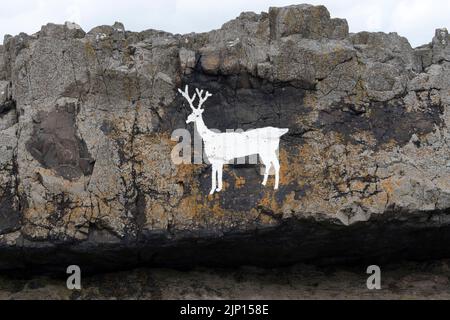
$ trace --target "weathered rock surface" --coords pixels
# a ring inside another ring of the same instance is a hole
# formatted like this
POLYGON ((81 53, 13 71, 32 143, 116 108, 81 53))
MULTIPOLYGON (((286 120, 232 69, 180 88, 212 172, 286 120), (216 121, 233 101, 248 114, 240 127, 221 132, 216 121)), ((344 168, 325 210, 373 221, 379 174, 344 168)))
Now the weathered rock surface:
POLYGON ((200 34, 175 35, 153 29, 138 33, 128 32, 121 23, 97 27, 86 33, 76 24, 47 25, 34 35, 7 36, 0 50, 0 269, 7 269, 33 266, 36 270, 58 268, 69 263, 96 269, 143 265, 167 266, 257 264, 262 265, 283 264, 301 261, 347 262, 364 259, 450 257, 450 129, 450 39, 446 29, 438 30, 431 44, 413 49, 406 39, 394 33, 367 33, 349 34, 346 20, 332 19, 326 7, 302 5, 270 9, 268 14, 244 13, 218 30, 200 34), (208 101, 204 116, 207 126, 221 130, 275 126, 291 129, 281 142, 282 181, 279 191, 261 186, 260 166, 237 165, 226 168, 224 192, 208 197, 211 174, 208 165, 175 165, 171 160, 173 130, 183 128, 193 129, 185 123, 189 111, 175 89, 187 84, 209 90, 215 95, 208 101))

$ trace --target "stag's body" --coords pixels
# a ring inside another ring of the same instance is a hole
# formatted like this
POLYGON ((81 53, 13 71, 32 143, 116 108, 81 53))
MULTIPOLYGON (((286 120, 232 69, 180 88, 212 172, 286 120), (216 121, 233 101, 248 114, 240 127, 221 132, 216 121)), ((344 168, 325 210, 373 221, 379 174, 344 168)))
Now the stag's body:
POLYGON ((265 173, 263 183, 264 187, 267 183, 271 165, 275 170, 275 191, 279 186, 280 164, 278 158, 277 151, 279 148, 280 138, 289 131, 286 129, 282 129, 271 127, 262 128, 240 133, 235 132, 227 133, 220 133, 214 132, 208 129, 203 120, 202 114, 204 110, 200 109, 202 105, 211 95, 208 91, 203 98, 203 91, 196 90, 199 98, 199 108, 194 108, 193 103, 196 97, 196 94, 191 98, 188 92, 188 87, 186 86, 185 92, 178 90, 187 100, 192 108, 193 112, 188 118, 187 123, 194 122, 197 130, 204 142, 205 146, 205 153, 209 161, 212 165, 212 188, 210 194, 221 191, 223 187, 222 179, 223 175, 223 166, 232 160, 248 156, 259 155, 260 159, 265 166, 265 173))

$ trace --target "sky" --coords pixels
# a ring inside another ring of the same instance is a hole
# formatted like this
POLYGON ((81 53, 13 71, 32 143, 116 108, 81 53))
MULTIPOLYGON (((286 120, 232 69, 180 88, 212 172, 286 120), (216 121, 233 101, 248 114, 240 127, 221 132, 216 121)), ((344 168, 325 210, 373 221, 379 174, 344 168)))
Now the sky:
MULTIPOLYGON (((0 44, 5 34, 17 35, 21 32, 32 34, 40 30, 41 26, 49 22, 60 23, 67 21, 77 22, 86 32, 98 25, 111 25, 116 21, 123 22, 127 30, 138 31, 149 29, 157 29, 175 33, 202 32, 220 28, 222 24, 236 17, 243 11, 266 12, 270 6, 283 6, 302 3, 302 0, 213 0, 63 0, 16 0, 2 2, 0 13, 0 44)), ((326 5, 333 17, 346 18, 349 24, 351 32, 370 31, 396 32, 408 38, 413 47, 429 43, 434 35, 435 29, 445 27, 450 28, 450 0, 325 0, 308 0, 307 3, 326 5)))

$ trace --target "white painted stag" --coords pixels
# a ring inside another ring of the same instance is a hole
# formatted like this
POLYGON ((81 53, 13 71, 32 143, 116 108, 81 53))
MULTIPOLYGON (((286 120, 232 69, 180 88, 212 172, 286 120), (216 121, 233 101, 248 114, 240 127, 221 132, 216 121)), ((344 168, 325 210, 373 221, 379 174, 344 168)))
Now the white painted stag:
POLYGON ((280 177, 280 165, 277 152, 280 142, 280 138, 288 132, 288 129, 282 129, 271 127, 261 128, 239 133, 235 132, 219 133, 209 130, 205 124, 202 115, 204 111, 202 107, 206 100, 213 95, 206 91, 196 89, 196 93, 191 97, 189 93, 189 87, 185 86, 185 91, 178 90, 181 94, 188 102, 193 113, 189 115, 186 123, 195 123, 196 129, 204 142, 205 148, 205 153, 209 161, 212 165, 212 186, 210 194, 221 191, 223 187, 222 179, 223 173, 223 166, 232 160, 248 156, 259 155, 261 161, 265 166, 265 171, 263 185, 267 184, 271 166, 273 166, 275 171, 275 190, 278 190, 280 177), (197 96, 199 101, 197 108, 193 107, 197 96))

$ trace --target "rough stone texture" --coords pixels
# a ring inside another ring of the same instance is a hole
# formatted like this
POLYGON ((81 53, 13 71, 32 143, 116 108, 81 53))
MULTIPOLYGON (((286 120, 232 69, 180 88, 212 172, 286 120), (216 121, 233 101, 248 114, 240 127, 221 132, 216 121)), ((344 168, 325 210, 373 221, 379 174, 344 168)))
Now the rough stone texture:
POLYGON ((431 44, 415 49, 398 34, 368 33, 349 34, 346 20, 332 19, 325 7, 302 5, 270 9, 268 14, 244 13, 217 30, 201 34, 174 35, 160 31, 127 32, 121 23, 97 27, 86 33, 76 24, 47 25, 34 35, 7 36, 0 50, 0 84, 9 94, 2 94, 0 109, 0 269, 34 266, 34 270, 58 268, 75 262, 88 268, 111 269, 126 266, 152 265, 179 266, 203 264, 225 265, 246 264, 274 265, 302 261, 347 262, 366 259, 424 258, 450 256, 450 131, 450 48, 448 32, 439 29, 431 44), (189 112, 176 89, 187 84, 207 89, 215 95, 207 103, 204 119, 208 127, 222 130, 276 126, 291 129, 281 142, 280 156, 282 167, 281 189, 276 192, 261 185, 260 166, 230 166, 224 171, 225 191, 208 198, 211 174, 207 165, 173 165, 171 133, 178 128, 193 128, 184 123, 189 112))
POLYGON ((5 53, 4 54, 4 49, 3 45, 0 45, 0 80, 2 80, 6 78, 6 68, 4 59, 5 53))
POLYGON ((290 35, 299 34, 302 38, 313 39, 344 39, 348 36, 349 30, 347 21, 343 19, 331 19, 330 14, 325 6, 314 6, 306 4, 296 5, 280 8, 270 8, 269 12, 270 20, 270 29, 271 39, 279 39, 290 35))

